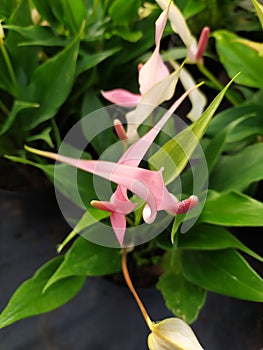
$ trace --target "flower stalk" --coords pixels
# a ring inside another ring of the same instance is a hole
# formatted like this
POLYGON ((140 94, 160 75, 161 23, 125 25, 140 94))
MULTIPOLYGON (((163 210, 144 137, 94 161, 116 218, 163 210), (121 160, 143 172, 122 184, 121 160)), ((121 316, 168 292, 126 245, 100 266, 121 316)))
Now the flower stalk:
POLYGON ((146 323, 149 328, 150 330, 151 328, 152 322, 140 298, 134 287, 134 286, 131 280, 129 272, 127 266, 127 249, 125 248, 123 249, 122 250, 122 269, 124 278, 127 285, 129 289, 133 295, 144 318, 146 323))

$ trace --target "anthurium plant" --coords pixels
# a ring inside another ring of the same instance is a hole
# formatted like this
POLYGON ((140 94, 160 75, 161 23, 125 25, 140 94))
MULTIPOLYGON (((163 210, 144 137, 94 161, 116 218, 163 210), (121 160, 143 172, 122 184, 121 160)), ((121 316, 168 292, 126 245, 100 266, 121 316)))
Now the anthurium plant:
MULTIPOLYGON (((12 160, 42 169, 55 183, 58 202, 62 212, 72 229, 58 247, 59 256, 48 262, 18 288, 0 315, 0 328, 4 327, 24 318, 50 311, 66 303, 81 289, 86 278, 116 274, 122 272, 126 283, 132 293, 149 328, 148 348, 152 350, 173 349, 197 350, 203 348, 189 326, 196 319, 209 291, 251 301, 263 302, 263 280, 247 261, 246 256, 262 262, 263 258, 240 241, 232 232, 232 227, 263 226, 263 204, 255 198, 257 184, 263 178, 262 159, 262 103, 256 102, 250 87, 257 89, 257 97, 261 94, 260 75, 254 71, 261 68, 255 62, 251 68, 243 61, 253 56, 257 63, 261 58, 261 47, 225 31, 214 32, 219 59, 225 66, 230 78, 225 87, 205 68, 205 57, 210 31, 205 25, 198 40, 191 32, 181 10, 173 1, 157 0, 159 15, 155 23, 155 48, 138 67, 138 91, 119 81, 120 86, 101 85, 101 99, 105 106, 96 110, 88 105, 89 94, 85 95, 81 119, 69 130, 56 152, 27 143, 23 151, 26 156, 6 156, 12 160), (175 317, 152 321, 134 286, 127 265, 129 259, 134 261, 139 270, 142 265, 159 266, 156 286, 175 317), (175 62, 174 51, 161 53, 161 40, 167 27, 168 32, 175 32, 185 46, 183 63, 175 62), (208 83, 220 91, 207 107, 202 83, 197 83, 188 70, 188 66, 196 65, 208 83), (188 98, 192 106, 186 122, 174 114, 188 98), (216 114, 218 108, 225 97, 235 106, 216 114), (186 91, 175 98, 179 79, 186 91), (64 206, 65 196, 72 201, 72 207, 64 206), (170 104, 167 110, 159 106, 168 100, 170 104), (235 56, 245 64, 235 65, 235 56), (47 159, 56 160, 55 164, 47 163, 47 159), (115 104, 107 105, 107 100, 115 104)), ((90 24, 89 18, 69 14, 79 14, 80 8, 75 8, 76 12, 69 12, 69 2, 61 2, 66 18, 67 31, 61 24, 57 4, 33 1, 42 18, 56 27, 57 34, 62 31, 65 40, 79 50, 92 36, 91 31, 109 27, 107 20, 97 27, 90 24), (70 32, 74 38, 69 42, 70 32)), ((97 2, 93 12, 98 16, 107 13, 112 16, 110 35, 103 31, 104 39, 112 36, 126 40, 145 34, 123 20, 130 9, 120 7, 123 1, 117 0, 110 7, 107 1, 103 6, 97 2)), ((28 33, 32 28, 21 29, 9 24, 3 27, 24 35, 33 47, 37 44, 28 33)), ((147 4, 139 12, 144 19, 148 18, 157 5, 147 4)), ((114 67, 119 61, 110 50, 109 66, 114 67)), ((262 21, 262 5, 253 0, 258 16, 262 21)), ((35 127, 34 114, 41 113, 31 108, 29 121, 35 127)), ((88 62, 82 50, 74 53, 75 60, 78 55, 88 62)), ((194 5, 196 1, 188 1, 188 12, 194 5)), ((36 117, 38 121, 53 120, 50 115, 44 119, 36 117)), ((141 2, 131 1, 137 10, 141 2)), ((56 39, 48 27, 51 42, 56 39)), ((102 60, 97 54, 94 65, 102 60)), ((41 25, 35 33, 42 33, 41 25)), ((30 99, 31 103, 42 103, 30 99)))

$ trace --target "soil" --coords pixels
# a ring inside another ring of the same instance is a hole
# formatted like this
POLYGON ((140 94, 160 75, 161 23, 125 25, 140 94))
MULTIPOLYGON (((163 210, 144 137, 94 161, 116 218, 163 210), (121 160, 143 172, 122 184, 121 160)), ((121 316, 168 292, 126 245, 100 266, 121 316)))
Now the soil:
POLYGON ((50 187, 50 182, 45 175, 41 170, 28 165, 21 164, 17 164, 9 160, 1 158, 0 161, 0 188, 5 190, 12 191, 28 191, 38 189, 42 189, 50 187))

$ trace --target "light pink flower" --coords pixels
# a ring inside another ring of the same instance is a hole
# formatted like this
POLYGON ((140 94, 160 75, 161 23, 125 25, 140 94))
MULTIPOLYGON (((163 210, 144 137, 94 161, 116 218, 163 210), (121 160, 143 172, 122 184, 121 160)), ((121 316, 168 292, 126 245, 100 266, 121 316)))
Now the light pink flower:
POLYGON ((139 168, 138 165, 156 137, 166 122, 180 104, 188 95, 193 89, 191 89, 183 94, 172 106, 152 129, 139 140, 129 147, 117 163, 98 160, 86 160, 76 159, 58 154, 38 150, 27 147, 25 148, 34 153, 65 163, 96 175, 118 184, 117 189, 113 194, 109 202, 105 201, 92 201, 91 203, 94 207, 111 212, 110 220, 116 236, 122 246, 126 228, 126 220, 125 216, 133 211, 136 204, 131 202, 127 196, 127 190, 129 190, 143 199, 146 203, 143 213, 143 218, 146 223, 152 223, 155 219, 158 211, 165 210, 173 215, 184 213, 193 208, 198 202, 197 197, 192 196, 180 203, 173 194, 169 193, 164 183, 162 176, 162 169, 155 171, 139 168))
POLYGON ((138 70, 139 72, 138 77, 140 94, 134 94, 127 90, 123 89, 117 89, 106 91, 102 91, 102 96, 114 104, 123 105, 129 107, 135 107, 140 101, 143 95, 153 86, 160 81, 164 79, 169 75, 169 71, 162 59, 159 52, 160 48, 160 43, 161 39, 166 23, 167 19, 167 15, 168 9, 166 9, 160 15, 156 22, 155 49, 149 60, 145 64, 140 66, 138 70))

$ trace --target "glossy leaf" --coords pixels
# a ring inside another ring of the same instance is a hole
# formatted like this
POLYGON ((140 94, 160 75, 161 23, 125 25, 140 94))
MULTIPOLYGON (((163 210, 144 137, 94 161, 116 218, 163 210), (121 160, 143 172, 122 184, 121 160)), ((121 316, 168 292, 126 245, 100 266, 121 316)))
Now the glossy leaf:
POLYGON ((80 39, 78 35, 71 44, 62 51, 42 64, 35 71, 32 80, 30 84, 24 93, 24 99, 27 100, 39 103, 40 107, 33 113, 23 113, 23 121, 27 130, 33 129, 34 128, 41 123, 52 118, 56 114, 58 109, 66 99, 71 91, 74 80, 79 43, 80 39))
POLYGON ((10 129, 16 118, 19 112, 26 109, 34 109, 34 110, 40 106, 36 103, 27 102, 16 100, 18 101, 15 101, 11 111, 9 115, 3 124, 3 125, 0 126, 0 135, 4 134, 5 133, 10 129))
POLYGON ((59 25, 59 21, 58 20, 53 13, 51 5, 53 1, 51 0, 44 1, 40 0, 33 0, 33 4, 35 5, 38 12, 40 13, 41 17, 53 26, 55 27, 59 25))
POLYGON ((63 257, 57 257, 44 265, 35 273, 33 277, 27 280, 21 285, 18 288, 11 298, 7 306, 2 312, 0 316, 0 328, 2 328, 24 318, 41 314, 53 310, 66 303, 76 295, 83 285, 86 277, 81 276, 77 276, 66 278, 55 284, 44 293, 43 294, 43 289, 50 277, 52 276, 63 260, 63 257))
MULTIPOLYGON (((18 44, 20 46, 28 46, 32 45, 37 46, 37 45, 42 46, 65 46, 71 42, 63 37, 55 36, 51 28, 47 26, 36 26, 31 25, 26 27, 14 25, 5 25, 4 28, 19 33, 23 37, 18 44)), ((25 50, 29 50, 28 48, 25 50)))
POLYGON ((83 22, 86 18, 86 15, 87 11, 83 0, 73 0, 75 1, 67 0, 64 0, 60 1, 50 1, 50 5, 53 13, 60 23, 62 23, 68 27, 72 33, 77 34, 79 31, 81 27, 83 22))
POLYGON ((167 307, 177 316, 181 318, 188 323, 192 323, 197 317, 199 312, 203 305, 205 301, 206 294, 204 289, 192 283, 185 279, 183 275, 175 273, 171 271, 162 275, 159 280, 156 287, 160 290, 164 298, 167 307))
POLYGON ((263 300, 263 280, 249 265, 242 256, 233 249, 224 249, 226 250, 210 251, 183 251, 181 260, 183 273, 187 280, 200 286, 201 287, 211 291, 246 300, 262 302, 263 300))
MULTIPOLYGON (((22 95, 23 90, 28 84, 38 63, 38 47, 30 47, 26 48, 19 45, 23 38, 18 32, 12 31, 8 31, 7 37, 5 42, 16 77, 19 84, 18 97, 23 100, 22 95)), ((31 13, 30 5, 28 0, 21 0, 19 4, 14 12, 13 12, 8 24, 17 26, 24 27, 28 26, 32 24, 31 13)))
POLYGON ((71 276, 95 276, 106 275, 122 271, 121 270, 121 255, 119 250, 98 245, 94 244, 83 238, 79 237, 73 244, 72 246, 66 254, 64 260, 51 278, 50 278, 45 287, 45 291, 52 287, 57 281, 62 280, 71 276))
POLYGON ((17 0, 1 0, 0 14, 0 18, 5 19, 5 18, 9 18, 12 12, 13 12, 17 5, 17 0))
POLYGON ((116 0, 114 1, 113 1, 109 9, 109 14, 115 26, 120 26, 124 25, 125 26, 138 17, 137 13, 141 2, 140 0, 131 0, 128 2, 124 0, 116 0))
POLYGON ((248 187, 252 183, 263 179, 263 143, 258 143, 245 148, 241 151, 234 155, 223 155, 216 165, 210 179, 210 187, 215 190, 220 191, 234 190, 241 191, 248 187))
POLYGON ((217 30, 213 35, 216 40, 216 48, 221 62, 226 69, 230 77, 234 76, 237 72, 241 71, 242 74, 237 78, 236 82, 250 87, 263 88, 263 82, 262 78, 263 74, 263 60, 256 51, 250 48, 239 42, 242 38, 237 36, 234 34, 225 30, 217 30))
POLYGON ((166 184, 171 182, 182 172, 198 144, 204 134, 211 119, 222 100, 226 91, 232 82, 231 80, 226 86, 217 96, 199 119, 181 132, 168 142, 148 160, 157 170, 164 167, 163 176, 166 184))
POLYGON ((234 142, 242 140, 250 136, 254 135, 263 134, 262 115, 263 111, 263 107, 257 104, 245 104, 237 107, 229 108, 223 111, 216 115, 216 117, 212 119, 208 127, 207 132, 207 136, 216 136, 220 131, 226 127, 231 123, 236 120, 240 119, 241 121, 227 136, 226 142, 234 142))
POLYGON ((215 191, 209 191, 207 199, 203 211, 200 216, 199 222, 204 222, 218 225, 227 226, 263 226, 263 203, 241 193, 233 192, 219 193, 215 191))
POLYGON ((218 226, 214 225, 204 224, 199 224, 201 225, 196 225, 185 234, 178 235, 178 247, 183 249, 192 250, 216 250, 230 248, 235 248, 240 250, 260 261, 263 262, 263 257, 260 256, 247 247, 234 236, 223 227, 218 226))
POLYGON ((94 225, 97 222, 110 216, 110 212, 103 211, 92 207, 87 210, 76 224, 74 228, 69 234, 66 238, 58 247, 58 252, 61 252, 64 248, 76 235, 81 233, 82 231, 90 226, 94 225))
POLYGON ((77 68, 76 75, 78 75, 94 67, 109 57, 110 57, 120 50, 120 48, 116 47, 118 48, 114 48, 97 53, 91 54, 81 52, 81 57, 77 65, 77 68))

